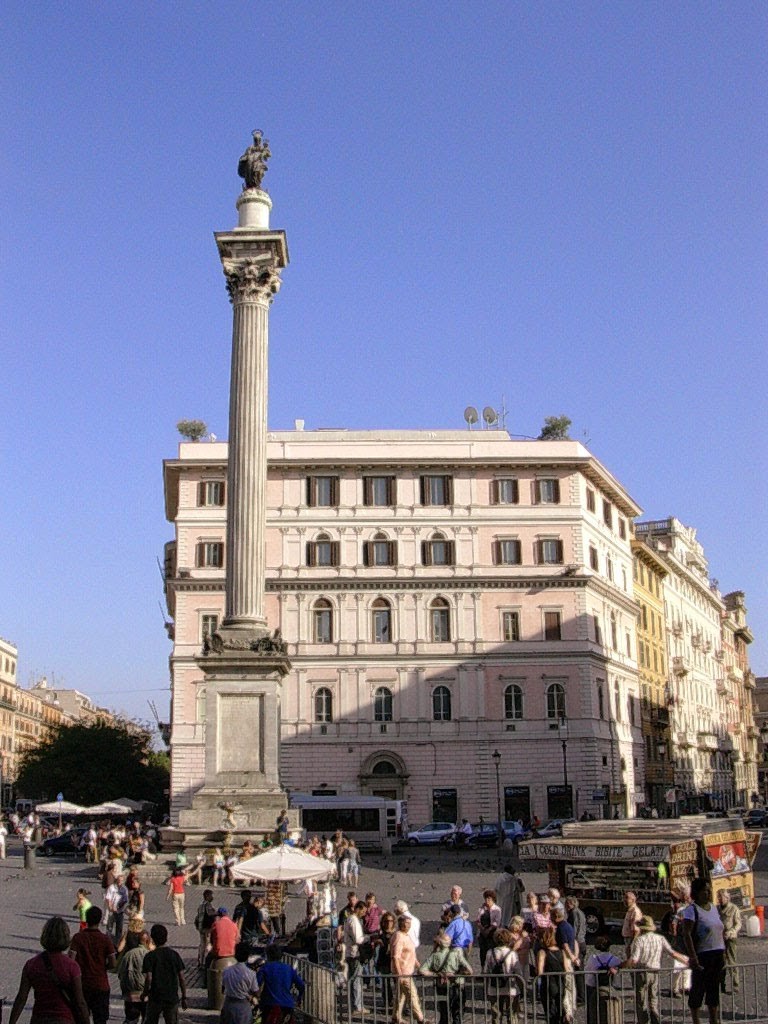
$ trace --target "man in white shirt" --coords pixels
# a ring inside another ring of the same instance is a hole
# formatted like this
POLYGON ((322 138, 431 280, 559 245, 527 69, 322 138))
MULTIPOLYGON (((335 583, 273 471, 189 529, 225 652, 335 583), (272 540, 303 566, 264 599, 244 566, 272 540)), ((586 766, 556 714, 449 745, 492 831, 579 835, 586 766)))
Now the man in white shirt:
POLYGON ((352 912, 345 918, 343 928, 343 940, 345 961, 347 968, 353 1012, 358 1013, 362 1010, 362 979, 361 946, 368 941, 364 931, 362 920, 367 910, 367 906, 364 901, 357 901, 352 912))
POLYGON ((656 933, 653 919, 646 915, 641 917, 636 926, 637 934, 631 942, 629 956, 621 966, 635 968, 634 977, 636 1004, 637 1024, 660 1024, 659 1001, 659 973, 661 966, 661 960, 664 953, 687 966, 688 958, 674 950, 664 937, 656 933))
POLYGON ((129 901, 129 892, 124 884, 122 874, 117 874, 105 893, 106 923, 106 931, 113 939, 116 946, 119 942, 123 933, 124 917, 129 901))
POLYGON ((421 922, 409 911, 407 903, 399 899, 395 905, 395 914, 398 916, 404 916, 408 918, 410 922, 409 928, 407 933, 412 941, 415 948, 418 949, 420 942, 420 934, 421 922))

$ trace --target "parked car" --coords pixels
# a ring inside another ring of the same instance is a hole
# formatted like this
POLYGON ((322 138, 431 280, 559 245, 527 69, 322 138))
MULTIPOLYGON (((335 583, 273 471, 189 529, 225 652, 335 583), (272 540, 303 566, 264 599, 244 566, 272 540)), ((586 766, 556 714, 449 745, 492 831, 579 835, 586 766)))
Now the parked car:
POLYGON ((472 825, 472 833, 467 835, 455 830, 440 841, 444 845, 460 848, 493 847, 497 846, 499 842, 499 825, 494 822, 480 822, 472 825))
POLYGON ((575 818, 567 818, 565 819, 553 819, 536 829, 534 833, 537 838, 546 838, 560 836, 562 835, 562 828, 564 824, 569 824, 574 822, 575 818))
POLYGON ((765 828, 768 821, 768 811, 765 809, 756 809, 750 810, 743 820, 746 827, 757 828, 765 828))
POLYGON ((454 824, 446 822, 431 822, 418 829, 408 832, 407 843, 414 846, 423 845, 437 845, 456 830, 454 824))
POLYGON ((38 855, 49 857, 56 855, 64 855, 85 856, 85 849, 80 847, 80 843, 85 830, 84 828, 75 828, 59 835, 48 838, 38 845, 36 851, 38 855))
POLYGON ((530 829, 525 829, 518 821, 512 820, 503 820, 502 825, 506 839, 511 839, 514 843, 529 838, 533 835, 530 829))

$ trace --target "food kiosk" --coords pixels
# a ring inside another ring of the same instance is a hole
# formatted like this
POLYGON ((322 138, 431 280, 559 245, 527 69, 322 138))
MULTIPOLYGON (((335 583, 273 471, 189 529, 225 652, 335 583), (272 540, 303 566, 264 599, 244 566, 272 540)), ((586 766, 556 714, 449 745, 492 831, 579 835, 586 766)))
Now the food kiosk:
POLYGON ((727 889, 735 905, 746 915, 754 910, 754 884, 752 865, 761 837, 761 833, 747 832, 740 818, 720 819, 693 816, 666 820, 643 819, 618 821, 581 822, 564 825, 562 837, 544 840, 536 838, 519 844, 521 862, 546 861, 550 885, 576 897, 587 918, 588 933, 593 936, 609 924, 620 924, 626 911, 622 896, 626 890, 635 891, 642 912, 660 921, 670 908, 669 889, 677 882, 689 883, 693 878, 703 876, 711 879, 714 898, 720 889, 727 889))

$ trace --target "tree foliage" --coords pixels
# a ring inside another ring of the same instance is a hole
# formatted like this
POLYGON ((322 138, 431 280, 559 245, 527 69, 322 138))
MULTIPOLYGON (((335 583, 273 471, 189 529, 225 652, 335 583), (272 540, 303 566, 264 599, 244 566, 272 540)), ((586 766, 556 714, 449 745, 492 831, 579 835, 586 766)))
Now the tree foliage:
POLYGON ((565 415, 553 416, 546 417, 540 434, 538 439, 543 440, 564 440, 569 439, 569 431, 573 421, 565 415))
POLYGON ((123 797, 150 801, 164 807, 167 803, 167 790, 169 783, 169 756, 151 750, 149 733, 131 731, 121 722, 114 725, 77 723, 60 726, 38 746, 22 753, 16 786, 19 794, 35 799, 52 800, 61 791, 67 800, 84 805, 91 805, 123 797))
POLYGON ((208 430, 207 424, 201 420, 186 420, 184 419, 177 422, 177 429, 182 437, 194 442, 198 441, 207 434, 208 430))

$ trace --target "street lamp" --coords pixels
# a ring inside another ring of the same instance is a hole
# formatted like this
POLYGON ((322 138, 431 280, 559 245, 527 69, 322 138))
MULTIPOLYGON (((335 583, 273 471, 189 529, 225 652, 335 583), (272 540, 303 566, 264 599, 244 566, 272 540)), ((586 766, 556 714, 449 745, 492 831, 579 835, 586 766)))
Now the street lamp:
MULTIPOLYGON (((564 715, 560 720, 558 729, 562 747, 564 788, 567 798, 568 796, 567 752, 567 744, 569 732, 568 729, 568 720, 564 715)), ((570 813, 573 813, 572 803, 569 800, 570 813)))
POLYGON ((494 763, 496 776, 497 815, 497 819, 500 841, 503 841, 502 817, 501 810, 500 779, 500 768, 501 754, 496 748, 491 755, 494 763))
POLYGON ((663 794, 664 806, 656 809, 663 815, 666 816, 666 771, 664 765, 666 755, 667 747, 665 742, 659 741, 657 744, 657 751, 658 757, 662 764, 661 776, 662 780, 661 786, 663 794))

